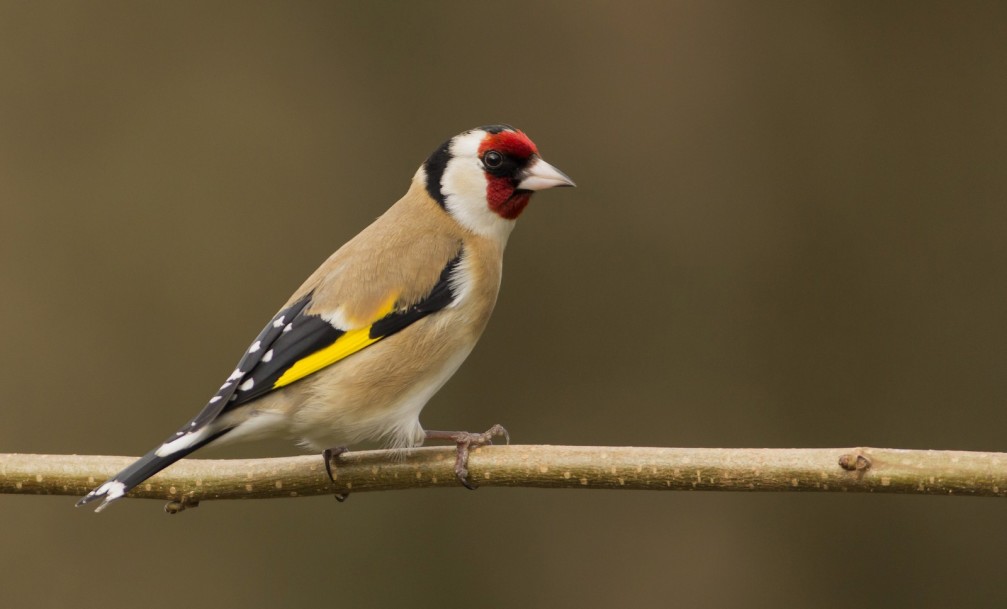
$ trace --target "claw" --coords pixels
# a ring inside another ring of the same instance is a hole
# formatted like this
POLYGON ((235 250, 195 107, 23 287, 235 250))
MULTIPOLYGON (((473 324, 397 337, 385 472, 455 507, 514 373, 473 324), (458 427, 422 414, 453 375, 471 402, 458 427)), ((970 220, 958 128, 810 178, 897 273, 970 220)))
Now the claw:
POLYGON ((492 438, 499 436, 503 436, 508 445, 510 441, 510 436, 506 429, 497 423, 484 433, 441 431, 425 431, 425 437, 429 440, 448 440, 454 442, 457 447, 456 460, 454 470, 456 476, 461 484, 470 490, 474 490, 478 487, 468 479, 468 460, 470 452, 470 448, 493 444, 492 438))
MULTIPOLYGON (((336 482, 332 470, 332 461, 349 450, 346 446, 340 446, 338 447, 325 449, 323 452, 323 456, 326 472, 331 481, 335 484, 336 482)), ((335 493, 335 499, 340 502, 344 502, 348 497, 350 493, 335 493)))

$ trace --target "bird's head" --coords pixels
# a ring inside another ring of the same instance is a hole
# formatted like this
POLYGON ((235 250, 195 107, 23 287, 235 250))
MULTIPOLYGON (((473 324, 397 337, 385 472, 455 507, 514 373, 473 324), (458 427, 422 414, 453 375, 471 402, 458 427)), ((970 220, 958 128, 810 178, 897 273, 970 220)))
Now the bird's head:
POLYGON ((425 179, 427 193, 459 222, 476 233, 505 239, 535 191, 562 186, 575 186, 574 182, 563 173, 542 159, 535 144, 522 132, 508 125, 493 125, 477 128, 457 135, 440 146, 422 166, 420 176, 425 179))

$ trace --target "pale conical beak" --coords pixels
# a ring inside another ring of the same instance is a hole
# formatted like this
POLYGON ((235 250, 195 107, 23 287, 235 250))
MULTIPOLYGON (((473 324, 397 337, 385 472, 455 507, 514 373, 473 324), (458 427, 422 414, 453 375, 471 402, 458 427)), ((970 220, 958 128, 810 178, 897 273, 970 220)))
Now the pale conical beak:
POLYGON ((520 190, 537 191, 557 187, 572 187, 576 186, 574 182, 562 172, 540 158, 536 158, 521 174, 522 178, 516 188, 520 190))

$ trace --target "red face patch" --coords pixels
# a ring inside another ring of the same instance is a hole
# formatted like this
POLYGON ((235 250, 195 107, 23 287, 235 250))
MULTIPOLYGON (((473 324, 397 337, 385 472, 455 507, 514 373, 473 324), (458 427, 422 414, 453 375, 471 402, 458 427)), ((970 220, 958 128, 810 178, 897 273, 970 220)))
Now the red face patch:
POLYGON ((487 194, 487 200, 489 207, 496 213, 507 220, 514 220, 519 216, 530 201, 531 191, 522 191, 516 194, 512 181, 508 178, 488 177, 487 194))
MULTIPOLYGON (((496 213, 507 220, 514 220, 520 215, 530 201, 531 192, 525 192, 515 193, 514 176, 494 176, 487 173, 487 198, 488 206, 496 213)), ((495 150, 508 157, 525 160, 538 153, 537 147, 525 134, 519 131, 503 131, 495 134, 488 134, 481 143, 479 149, 480 158, 488 150, 495 150)))
POLYGON ((533 155, 538 153, 537 147, 523 132, 517 131, 503 131, 495 134, 488 134, 483 140, 480 145, 479 152, 480 158, 487 150, 494 149, 506 155, 521 159, 526 159, 533 155))

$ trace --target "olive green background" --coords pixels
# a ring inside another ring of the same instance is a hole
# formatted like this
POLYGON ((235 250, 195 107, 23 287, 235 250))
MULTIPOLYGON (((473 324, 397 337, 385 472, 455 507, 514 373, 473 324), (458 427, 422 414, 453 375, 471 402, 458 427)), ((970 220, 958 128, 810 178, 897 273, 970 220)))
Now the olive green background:
MULTIPOLYGON (((423 414, 426 427, 480 429, 503 422, 517 443, 755 447, 879 446, 1007 451, 1007 7, 1001 3, 838 2, 154 3, 5 2, 0 3, 0 452, 141 454, 202 407, 261 326, 316 265, 402 194, 418 164, 448 136, 478 125, 504 121, 522 128, 580 187, 536 195, 511 240, 499 306, 477 350, 423 414)), ((330 498, 212 503, 170 518, 156 501, 124 501, 101 515, 74 509, 71 497, 0 496, 0 595, 4 607, 642 607, 1003 606, 1007 501, 904 496, 455 489, 359 495, 340 505, 330 498)), ((203 455, 272 455, 298 452, 284 441, 203 455)))

